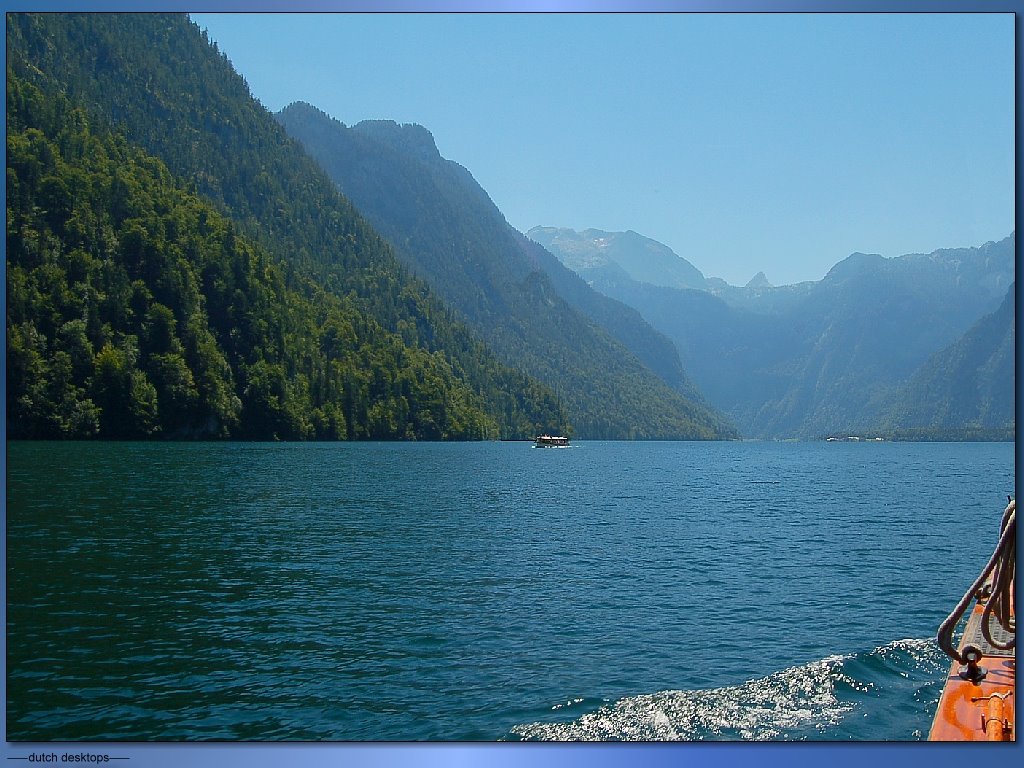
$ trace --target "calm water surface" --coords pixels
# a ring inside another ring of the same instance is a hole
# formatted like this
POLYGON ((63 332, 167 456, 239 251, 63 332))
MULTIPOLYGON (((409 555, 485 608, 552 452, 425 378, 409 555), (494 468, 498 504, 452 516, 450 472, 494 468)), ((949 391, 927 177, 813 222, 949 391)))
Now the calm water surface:
POLYGON ((1013 444, 643 443, 583 442, 568 449, 536 449, 525 443, 439 444, 288 444, 12 443, 7 445, 8 740, 252 740, 747 739, 913 739, 925 737, 948 663, 929 638, 991 553, 1007 494, 1015 492, 1013 444))

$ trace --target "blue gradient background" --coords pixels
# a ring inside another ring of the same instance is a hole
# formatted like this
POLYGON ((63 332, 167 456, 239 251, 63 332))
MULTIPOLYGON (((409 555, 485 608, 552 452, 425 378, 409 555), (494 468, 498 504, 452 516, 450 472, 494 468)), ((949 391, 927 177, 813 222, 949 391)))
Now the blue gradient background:
MULTIPOLYGON (((33 754, 87 754, 126 758, 104 764, 126 768, 241 765, 257 768, 286 765, 382 768, 408 765, 453 768, 480 766, 546 768, 624 766, 754 766, 764 768, 791 766, 826 766, 830 768, 926 765, 930 768, 953 765, 970 767, 978 760, 991 760, 1003 765, 1020 763, 1022 745, 952 744, 793 744, 789 743, 577 744, 120 744, 82 743, 8 744, 5 717, 3 757, 7 766, 31 765, 27 758, 33 754)), ((195 0, 185 3, 174 0, 50 2, 46 0, 2 1, 4 11, 151 11, 222 12, 285 11, 504 11, 565 12, 573 11, 782 12, 945 12, 1021 11, 1024 0, 947 0, 888 2, 738 0, 709 1, 651 0, 385 0, 378 1, 311 0, 195 0)), ((1018 49, 1016 86, 1019 96, 1022 62, 1018 49)), ((6 548, 2 568, 6 588, 6 548)), ((1020 161, 1014 173, 1020 187, 1020 161)), ((1019 46, 1021 20, 1015 21, 1019 46)), ((97 765, 93 763, 57 763, 61 765, 97 765)), ((6 702, 6 666, 4 662, 4 690, 6 702)), ((6 529, 6 502, 2 513, 6 529)))

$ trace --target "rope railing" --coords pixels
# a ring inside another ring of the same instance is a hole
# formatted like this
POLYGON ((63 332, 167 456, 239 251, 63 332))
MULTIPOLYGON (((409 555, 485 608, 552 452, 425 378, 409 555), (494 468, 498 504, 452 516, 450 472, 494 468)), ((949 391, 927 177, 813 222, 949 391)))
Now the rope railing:
POLYGON ((1015 622, 1013 610, 1016 542, 1015 501, 1011 499, 1002 516, 999 540, 991 557, 977 578, 939 628, 937 635, 938 644, 947 655, 962 664, 976 664, 981 652, 972 646, 965 647, 962 653, 954 647, 953 632, 975 598, 987 599, 982 618, 982 632, 986 640, 996 649, 1009 650, 1015 647, 1015 622), (991 625, 993 618, 1007 632, 1013 635, 1007 642, 999 642, 992 637, 991 625))

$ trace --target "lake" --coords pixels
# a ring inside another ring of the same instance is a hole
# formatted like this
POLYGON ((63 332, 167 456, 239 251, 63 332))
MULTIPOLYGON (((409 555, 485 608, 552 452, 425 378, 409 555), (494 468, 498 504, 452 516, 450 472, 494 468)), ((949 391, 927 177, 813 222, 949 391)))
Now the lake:
POLYGON ((385 740, 652 739, 909 740, 925 738, 949 662, 930 638, 992 553, 1007 495, 1014 493, 1014 444, 577 442, 571 448, 539 449, 527 443, 273 444, 235 443, 9 443, 7 447, 7 740, 385 740))

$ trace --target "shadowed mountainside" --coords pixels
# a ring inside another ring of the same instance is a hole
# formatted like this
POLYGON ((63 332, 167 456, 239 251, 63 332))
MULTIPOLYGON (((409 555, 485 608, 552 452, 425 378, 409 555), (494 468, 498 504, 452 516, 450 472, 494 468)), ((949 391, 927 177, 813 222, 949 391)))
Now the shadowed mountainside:
POLYGON ((594 438, 705 439, 736 435, 727 422, 703 404, 679 365, 677 352, 632 310, 596 294, 543 250, 512 228, 466 169, 440 156, 428 131, 420 126, 370 120, 349 128, 308 104, 294 104, 277 115, 283 126, 317 159, 342 191, 393 245, 398 256, 452 305, 505 360, 555 389, 579 435, 594 438))

